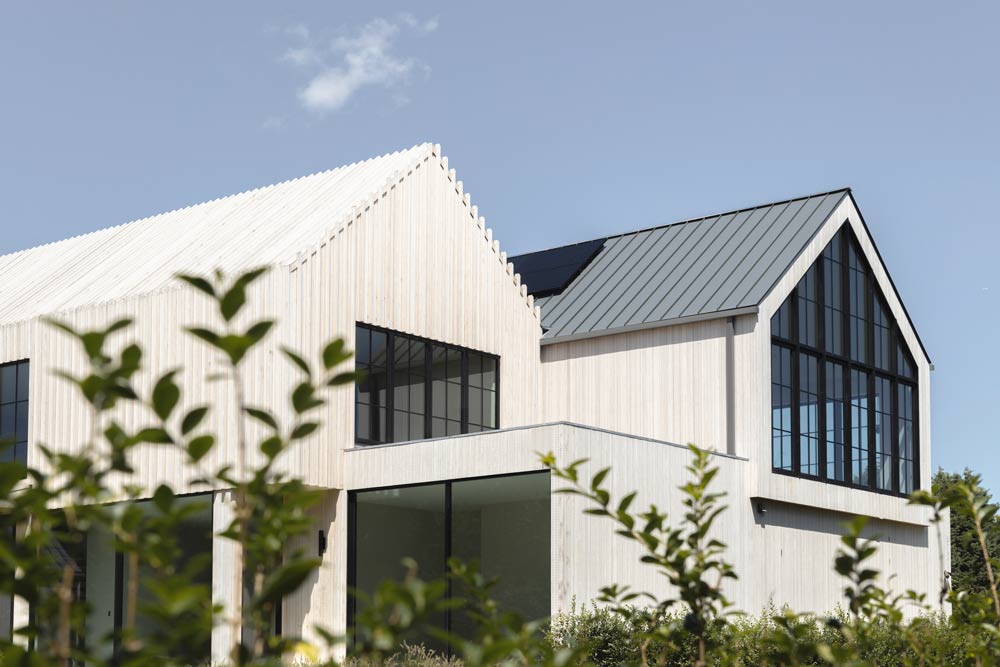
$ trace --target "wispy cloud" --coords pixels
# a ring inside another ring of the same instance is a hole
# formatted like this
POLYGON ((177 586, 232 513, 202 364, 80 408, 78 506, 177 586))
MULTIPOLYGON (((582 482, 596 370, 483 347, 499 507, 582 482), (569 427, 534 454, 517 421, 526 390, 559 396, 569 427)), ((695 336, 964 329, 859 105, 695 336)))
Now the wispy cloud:
POLYGON ((405 104, 408 99, 402 90, 415 72, 429 73, 429 68, 413 58, 397 55, 394 48, 398 37, 404 31, 425 35, 438 29, 437 18, 421 20, 405 12, 392 20, 377 18, 369 22, 353 33, 325 41, 315 39, 310 29, 302 25, 290 27, 284 31, 294 43, 286 49, 280 60, 309 73, 309 80, 297 95, 301 105, 309 111, 321 114, 333 112, 343 108, 358 91, 367 87, 385 88, 394 104, 405 104))

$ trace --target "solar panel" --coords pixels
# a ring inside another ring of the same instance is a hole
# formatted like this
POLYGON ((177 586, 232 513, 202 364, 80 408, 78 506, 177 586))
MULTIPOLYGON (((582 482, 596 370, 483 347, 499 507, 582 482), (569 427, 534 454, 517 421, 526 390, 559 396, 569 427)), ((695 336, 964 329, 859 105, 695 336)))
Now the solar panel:
POLYGON ((523 284, 527 285, 528 293, 537 297, 559 293, 569 285, 572 281, 602 249, 606 239, 602 238, 557 248, 525 254, 510 258, 521 278, 523 284))

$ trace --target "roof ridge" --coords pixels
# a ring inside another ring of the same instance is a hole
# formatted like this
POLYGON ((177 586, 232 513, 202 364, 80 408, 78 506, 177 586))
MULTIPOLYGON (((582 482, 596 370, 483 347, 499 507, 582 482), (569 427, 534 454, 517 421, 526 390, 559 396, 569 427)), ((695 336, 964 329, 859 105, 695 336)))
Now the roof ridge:
POLYGON ((852 189, 848 186, 827 191, 789 198, 726 211, 708 214, 700 216, 628 231, 611 234, 601 237, 595 237, 574 242, 526 252, 513 256, 512 259, 521 258, 527 255, 550 251, 599 240, 607 241, 616 238, 653 231, 672 226, 698 222, 706 220, 763 208, 790 203, 796 201, 826 196, 837 193, 844 192, 851 193, 852 189))
POLYGON ((499 240, 494 238, 492 229, 486 226, 486 218, 478 214, 478 205, 472 204, 470 193, 464 190, 464 182, 458 179, 456 170, 449 167, 449 158, 443 154, 440 144, 424 143, 412 148, 424 147, 428 148, 408 170, 396 170, 389 175, 384 182, 359 198, 337 222, 328 228, 318 240, 306 250, 300 250, 292 257, 276 263, 282 266, 291 267, 294 271, 296 266, 306 263, 314 250, 332 240, 353 221, 359 218, 369 203, 375 203, 398 183, 402 183, 422 162, 437 157, 436 162, 443 171, 445 179, 452 183, 455 191, 469 215, 470 221, 478 227, 479 232, 506 272, 522 300, 539 322, 541 318, 540 309, 535 304, 535 296, 527 292, 527 285, 522 282, 520 274, 506 252, 502 251, 499 240))
POLYGON ((350 163, 300 176, 217 197, 207 200, 175 208, 121 223, 74 235, 22 249, 0 255, 0 262, 13 258, 24 253, 88 237, 101 233, 120 229, 127 226, 144 222, 163 216, 177 213, 243 196, 249 195, 292 183, 369 163, 378 160, 386 159, 423 147, 432 146, 431 142, 424 142, 405 148, 350 163))

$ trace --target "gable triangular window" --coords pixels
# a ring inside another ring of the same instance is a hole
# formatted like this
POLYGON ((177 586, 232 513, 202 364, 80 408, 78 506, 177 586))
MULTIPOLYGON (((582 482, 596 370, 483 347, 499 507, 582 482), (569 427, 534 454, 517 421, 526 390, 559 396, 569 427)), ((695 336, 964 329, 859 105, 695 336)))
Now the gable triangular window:
POLYGON ((916 366, 871 270, 849 226, 842 227, 771 319, 772 469, 776 472, 890 493, 908 494, 918 488, 917 397, 916 366))

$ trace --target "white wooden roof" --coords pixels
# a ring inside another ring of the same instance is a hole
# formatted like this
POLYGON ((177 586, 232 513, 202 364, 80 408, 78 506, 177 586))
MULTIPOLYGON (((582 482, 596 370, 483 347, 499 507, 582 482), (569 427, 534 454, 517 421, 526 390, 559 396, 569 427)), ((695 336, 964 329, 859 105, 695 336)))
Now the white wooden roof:
POLYGON ((101 303, 131 295, 156 291, 174 283, 173 275, 181 271, 204 273, 217 268, 229 273, 256 266, 290 263, 343 222, 350 212, 391 179, 403 177, 435 149, 432 144, 422 144, 398 152, 135 221, 80 236, 0 256, 0 322, 14 322, 93 303, 101 303))

